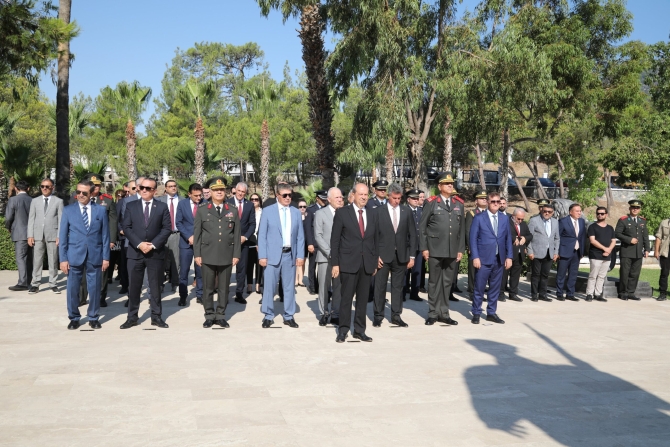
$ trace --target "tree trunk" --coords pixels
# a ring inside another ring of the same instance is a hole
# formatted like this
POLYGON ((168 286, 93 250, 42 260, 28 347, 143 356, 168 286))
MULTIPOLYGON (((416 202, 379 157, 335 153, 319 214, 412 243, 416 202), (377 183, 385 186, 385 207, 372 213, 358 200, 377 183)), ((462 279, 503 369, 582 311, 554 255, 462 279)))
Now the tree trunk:
POLYGON ((444 140, 443 163, 443 172, 452 172, 452 168, 453 136, 449 129, 451 122, 451 117, 449 112, 449 108, 447 106, 446 111, 446 118, 444 126, 444 140))
MULTIPOLYGON (((57 146, 56 155, 56 194, 63 199, 67 199, 69 187, 69 161, 70 157, 69 138, 69 79, 70 51, 69 41, 59 42, 58 47, 59 54, 57 64, 58 77, 57 82, 56 115, 56 142, 57 146)), ((71 15, 71 0, 59 0, 59 11, 58 16, 64 23, 69 24, 71 15)))
POLYGON ((512 176, 514 181, 518 188, 524 202, 526 210, 530 213, 530 203, 523 189, 520 185, 514 169, 512 166, 509 166, 509 170, 512 176))
POLYGON ((611 210, 614 205, 614 203, 611 185, 611 173, 609 169, 605 168, 604 173, 606 184, 606 197, 608 210, 611 210))
POLYGON ((302 53, 307 79, 307 87, 309 96, 310 114, 319 162, 319 167, 323 178, 322 185, 325 191, 334 186, 334 140, 331 130, 333 115, 325 69, 326 52, 324 47, 323 32, 325 23, 322 19, 319 12, 319 3, 307 6, 302 11, 299 34, 302 45, 302 53))
POLYGON ((537 167, 537 163, 533 161, 533 165, 526 161, 525 163, 533 175, 536 183, 536 189, 538 198, 543 198, 548 199, 543 187, 540 182, 537 167))
POLYGON ((195 181, 203 186, 205 181, 204 160, 204 145, 205 132, 201 116, 196 120, 195 133, 195 181))
POLYGON ((371 182, 373 185, 376 181, 377 183, 377 163, 373 163, 372 167, 371 176, 371 182))
POLYGON ((263 120, 261 128, 261 170, 260 174, 261 186, 261 193, 264 201, 268 198, 270 190, 269 185, 269 142, 270 134, 267 120, 263 120))
POLYGON ((480 185, 483 191, 486 191, 486 186, 484 174, 483 164, 480 145, 478 142, 475 146, 475 151, 477 159, 478 165, 479 179, 480 185))
POLYGON ((426 183, 427 175, 423 157, 423 149, 425 144, 422 140, 418 139, 413 136, 408 146, 410 157, 410 164, 413 174, 414 187, 421 190, 428 191, 427 182, 426 183))
POLYGON ((508 199, 509 197, 508 187, 509 169, 510 140, 510 131, 507 127, 503 132, 503 145, 501 165, 501 175, 499 192, 501 193, 501 197, 508 199))
POLYGON ((74 165, 72 159, 73 158, 70 158, 69 163, 70 174, 69 179, 71 187, 75 181, 75 174, 74 165))
POLYGON ((560 198, 565 199, 566 197, 564 189, 563 180, 563 172, 565 171, 565 167, 562 161, 560 154, 558 150, 556 150, 557 163, 559 184, 559 190, 560 198))
POLYGON ((127 173, 129 180, 133 181, 138 178, 136 163, 136 138, 135 129, 133 124, 130 118, 127 123, 126 132, 127 163, 127 173))
POLYGON ((393 181, 394 155, 393 138, 389 138, 387 142, 386 153, 386 179, 389 183, 393 181))
POLYGON ((17 194, 15 177, 13 175, 9 177, 8 188, 8 196, 11 197, 15 196, 17 194))

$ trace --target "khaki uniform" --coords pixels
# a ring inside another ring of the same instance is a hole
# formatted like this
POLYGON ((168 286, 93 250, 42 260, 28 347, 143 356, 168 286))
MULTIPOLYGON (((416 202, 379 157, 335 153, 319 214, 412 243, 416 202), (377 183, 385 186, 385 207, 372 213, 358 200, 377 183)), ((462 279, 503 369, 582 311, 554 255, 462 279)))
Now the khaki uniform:
POLYGON ((615 237, 621 241, 620 256, 620 270, 619 293, 620 298, 626 298, 635 294, 644 256, 644 254, 649 252, 649 244, 648 231, 646 219, 638 216, 636 222, 633 217, 628 215, 621 218, 617 223, 615 230, 615 237), (631 244, 633 237, 638 239, 637 244, 631 244))
POLYGON ((240 223, 236 206, 224 202, 220 206, 222 210, 218 214, 214 203, 206 202, 199 205, 194 222, 194 257, 202 257, 203 303, 206 320, 216 320, 224 318, 227 306, 233 257, 239 259, 241 251, 240 223), (218 278, 218 303, 215 311, 213 298, 215 285, 218 278))

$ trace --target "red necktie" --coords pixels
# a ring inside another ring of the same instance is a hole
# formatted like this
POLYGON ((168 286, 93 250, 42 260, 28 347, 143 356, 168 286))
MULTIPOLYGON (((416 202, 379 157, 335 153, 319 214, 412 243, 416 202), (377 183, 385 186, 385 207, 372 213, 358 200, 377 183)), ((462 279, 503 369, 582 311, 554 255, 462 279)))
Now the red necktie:
POLYGON ((175 227, 175 223, 174 204, 174 198, 170 198, 170 210, 171 224, 172 226, 171 228, 174 232, 175 227))
POLYGON ((197 204, 194 203, 193 208, 193 217, 197 216, 196 215, 197 209, 197 204))
POLYGON ((240 219, 242 218, 243 206, 243 202, 241 201, 239 201, 238 211, 238 215, 240 219))
POLYGON ((362 239, 363 238, 364 238, 365 229, 364 225, 363 214, 363 210, 358 210, 359 214, 359 227, 362 239))

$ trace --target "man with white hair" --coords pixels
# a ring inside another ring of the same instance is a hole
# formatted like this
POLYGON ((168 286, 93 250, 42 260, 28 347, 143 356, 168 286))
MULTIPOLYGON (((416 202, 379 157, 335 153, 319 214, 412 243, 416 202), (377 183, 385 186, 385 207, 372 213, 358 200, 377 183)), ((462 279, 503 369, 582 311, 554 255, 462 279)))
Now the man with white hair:
POLYGON ((236 266, 236 278, 235 301, 241 304, 247 304, 246 300, 243 296, 244 289, 246 282, 246 269, 249 251, 249 238, 256 232, 256 224, 255 209, 253 203, 245 199, 248 189, 247 183, 242 182, 238 182, 234 189, 234 196, 229 199, 228 203, 237 207, 238 216, 241 227, 241 251, 239 261, 236 266))
POLYGON ((503 273, 503 280, 501 284, 500 296, 499 301, 505 301, 504 296, 504 290, 506 282, 509 275, 509 299, 512 301, 524 301, 518 295, 518 287, 521 273, 525 261, 528 243, 532 240, 533 236, 524 220, 526 216, 526 210, 518 206, 510 217, 510 221, 511 225, 509 226, 512 239, 512 267, 503 273))

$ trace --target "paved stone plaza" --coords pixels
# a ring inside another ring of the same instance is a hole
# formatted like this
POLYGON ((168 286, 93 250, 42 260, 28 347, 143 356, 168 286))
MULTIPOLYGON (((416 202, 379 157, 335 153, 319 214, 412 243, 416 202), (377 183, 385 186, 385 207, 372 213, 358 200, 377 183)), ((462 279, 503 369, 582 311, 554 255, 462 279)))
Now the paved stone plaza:
POLYGON ((116 283, 111 287, 110 306, 102 310, 101 331, 67 331, 66 295, 43 291, 35 295, 7 291, 16 281, 16 272, 0 272, 0 446, 208 446, 478 446, 501 445, 528 446, 670 446, 670 302, 611 300, 607 302, 500 303, 499 312, 506 325, 470 324, 468 301, 455 302, 452 317, 461 323, 455 327, 423 325, 428 304, 408 301, 403 316, 410 328, 392 328, 386 320, 381 328, 367 327, 375 342, 335 344, 335 328, 318 327, 315 298, 299 287, 298 329, 287 328, 278 316, 274 329, 262 329, 257 294, 252 295, 246 308, 231 301, 227 314, 231 329, 202 329, 203 309, 193 300, 188 308, 178 308, 176 294, 165 295, 163 309, 169 329, 150 330, 147 300, 142 301, 140 326, 124 331, 118 329, 125 319, 124 298, 118 297, 116 283))

